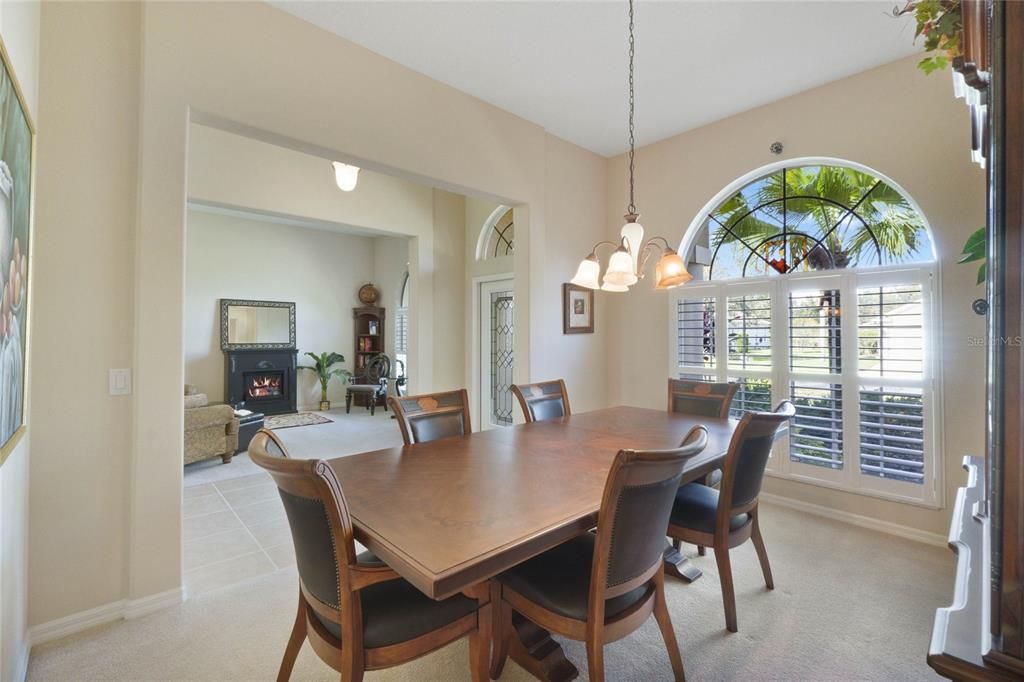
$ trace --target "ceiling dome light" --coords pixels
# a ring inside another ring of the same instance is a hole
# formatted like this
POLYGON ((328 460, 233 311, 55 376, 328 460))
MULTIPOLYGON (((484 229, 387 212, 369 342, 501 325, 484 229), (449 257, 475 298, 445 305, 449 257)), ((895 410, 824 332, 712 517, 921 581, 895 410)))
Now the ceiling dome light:
POLYGON ((335 173, 335 179, 338 187, 343 191, 350 192, 356 188, 358 180, 359 167, 338 162, 332 162, 335 173))

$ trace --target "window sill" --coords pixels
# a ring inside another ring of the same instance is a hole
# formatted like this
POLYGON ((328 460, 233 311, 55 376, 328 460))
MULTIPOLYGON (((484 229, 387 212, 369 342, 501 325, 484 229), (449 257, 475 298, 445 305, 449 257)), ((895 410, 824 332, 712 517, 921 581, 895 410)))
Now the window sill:
POLYGON ((933 502, 927 502, 923 500, 876 490, 852 487, 838 483, 814 478, 802 475, 766 470, 766 476, 799 483, 806 485, 838 491, 854 495, 873 498, 922 508, 935 511, 944 510, 943 497, 943 491, 937 491, 937 500, 933 502))

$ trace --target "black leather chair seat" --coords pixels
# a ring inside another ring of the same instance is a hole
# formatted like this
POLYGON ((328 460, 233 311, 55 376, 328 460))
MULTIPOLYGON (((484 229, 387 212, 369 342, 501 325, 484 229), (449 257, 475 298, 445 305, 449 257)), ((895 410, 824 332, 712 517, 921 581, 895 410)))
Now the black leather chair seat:
MULTIPOLYGON (((719 490, 699 483, 690 483, 680 487, 677 493, 670 517, 670 524, 706 533, 714 533, 714 529, 719 497, 719 490)), ((730 530, 735 530, 743 526, 749 520, 749 514, 744 513, 732 516, 730 520, 730 530)))
MULTIPOLYGON (((368 587, 360 591, 363 614, 363 638, 365 647, 373 648, 405 642, 444 626, 474 612, 477 607, 477 601, 458 594, 440 602, 431 599, 403 579, 396 579, 368 587)), ((314 611, 312 612, 330 633, 340 639, 340 626, 336 623, 326 620, 314 611)), ((371 564, 370 558, 384 565, 372 553, 364 552, 357 556, 359 564, 371 564)))
MULTIPOLYGON (((581 620, 586 620, 594 549, 596 536, 591 533, 586 533, 556 547, 505 572, 497 577, 500 582, 531 601, 565 617, 581 620)), ((645 587, 641 587, 606 601, 606 619, 617 615, 639 601, 645 595, 645 587)))

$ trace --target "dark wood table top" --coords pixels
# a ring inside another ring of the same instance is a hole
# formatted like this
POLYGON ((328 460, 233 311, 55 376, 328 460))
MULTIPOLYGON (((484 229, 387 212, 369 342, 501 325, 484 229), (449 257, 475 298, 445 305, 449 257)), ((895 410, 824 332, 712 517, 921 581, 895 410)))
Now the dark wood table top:
POLYGON ((616 407, 554 420, 486 431, 458 437, 328 460, 342 484, 356 529, 357 539, 428 596, 444 599, 594 527, 606 477, 616 453, 621 449, 655 449, 676 447, 693 425, 704 424, 710 433, 707 449, 687 463, 683 480, 692 481, 721 466, 737 421, 678 414, 640 408, 616 407))

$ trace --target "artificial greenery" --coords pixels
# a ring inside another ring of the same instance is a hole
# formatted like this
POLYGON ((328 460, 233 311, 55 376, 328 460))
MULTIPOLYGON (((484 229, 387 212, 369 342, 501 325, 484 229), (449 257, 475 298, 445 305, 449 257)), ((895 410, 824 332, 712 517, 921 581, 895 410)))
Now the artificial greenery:
POLYGON ((924 49, 929 54, 918 63, 918 68, 927 74, 946 68, 954 59, 962 55, 961 37, 962 33, 962 17, 960 0, 908 0, 905 5, 894 9, 894 16, 913 14, 916 20, 915 43, 918 37, 924 37, 924 49))
POLYGON ((987 273, 987 233, 986 228, 982 227, 977 230, 969 236, 963 248, 962 254, 957 263, 966 263, 978 261, 982 261, 979 267, 977 278, 977 284, 981 284, 985 281, 987 273))
POLYGON ((312 366, 300 366, 299 369, 304 369, 312 371, 316 373, 321 385, 321 402, 327 402, 327 389, 329 381, 334 377, 340 377, 347 380, 352 374, 347 370, 343 368, 333 368, 334 365, 345 361, 344 355, 332 352, 325 352, 319 355, 311 352, 305 353, 313 359, 315 364, 312 366))

